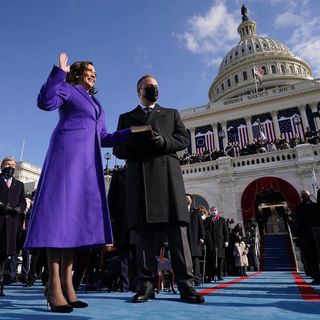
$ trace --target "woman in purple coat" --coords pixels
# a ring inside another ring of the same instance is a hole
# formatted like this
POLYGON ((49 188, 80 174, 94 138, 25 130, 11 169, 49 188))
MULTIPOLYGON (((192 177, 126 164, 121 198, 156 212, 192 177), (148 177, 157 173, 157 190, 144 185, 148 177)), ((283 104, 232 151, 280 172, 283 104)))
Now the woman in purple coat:
POLYGON ((97 245, 112 244, 113 240, 105 190, 103 168, 100 147, 111 147, 119 145, 130 138, 130 130, 121 130, 110 134, 106 132, 105 123, 105 116, 102 106, 94 96, 95 91, 96 73, 93 64, 88 61, 81 61, 68 65, 68 56, 61 52, 59 60, 59 67, 54 66, 46 82, 41 88, 38 98, 38 107, 46 111, 59 110, 59 121, 53 132, 39 182, 25 245, 25 249, 35 249, 46 248, 49 271, 49 278, 46 290, 47 298, 53 312, 71 312, 73 308, 86 307, 86 303, 78 300, 72 284, 72 267, 75 248, 96 246, 97 245))

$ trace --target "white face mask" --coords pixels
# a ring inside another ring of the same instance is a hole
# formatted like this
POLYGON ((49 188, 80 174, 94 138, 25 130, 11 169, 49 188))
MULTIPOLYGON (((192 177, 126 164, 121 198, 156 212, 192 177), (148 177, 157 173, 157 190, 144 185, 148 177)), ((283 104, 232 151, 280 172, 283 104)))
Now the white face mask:
POLYGON ((205 217, 207 216, 203 215, 201 216, 202 220, 205 220, 207 218, 205 217))
POLYGON ((213 217, 217 216, 218 214, 218 210, 214 209, 215 210, 211 210, 210 213, 213 217))

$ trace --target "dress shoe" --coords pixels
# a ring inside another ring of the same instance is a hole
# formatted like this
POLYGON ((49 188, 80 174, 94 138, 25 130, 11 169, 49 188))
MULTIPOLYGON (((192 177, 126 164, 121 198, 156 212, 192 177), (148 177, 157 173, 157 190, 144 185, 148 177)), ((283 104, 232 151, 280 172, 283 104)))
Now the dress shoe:
POLYGON ((25 285, 26 287, 30 287, 34 286, 34 281, 30 280, 27 280, 26 284, 25 285))
POLYGON ((194 280, 193 283, 194 286, 201 286, 201 284, 202 284, 200 280, 194 280))
POLYGON ((155 292, 154 287, 151 283, 147 282, 148 283, 144 283, 134 296, 132 298, 132 302, 135 303, 147 302, 150 299, 155 299, 155 292))
POLYGON ((10 278, 9 282, 10 280, 9 284, 12 284, 20 282, 19 281, 18 277, 16 276, 12 277, 10 277, 10 278))
POLYGON ((319 285, 320 283, 320 279, 315 279, 309 284, 314 285, 319 285))
POLYGON ((193 287, 189 287, 182 291, 180 291, 180 296, 181 300, 186 302, 200 304, 205 302, 205 300, 203 296, 197 293, 195 289, 193 287))

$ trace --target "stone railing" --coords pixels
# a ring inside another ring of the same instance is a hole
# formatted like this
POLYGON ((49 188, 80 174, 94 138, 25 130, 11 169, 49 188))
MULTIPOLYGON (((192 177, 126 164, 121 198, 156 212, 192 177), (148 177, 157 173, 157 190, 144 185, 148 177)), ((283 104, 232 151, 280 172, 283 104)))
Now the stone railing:
POLYGON ((206 176, 209 174, 215 176, 227 173, 238 173, 246 171, 268 169, 290 166, 295 166, 298 164, 308 164, 312 165, 318 163, 320 160, 320 145, 303 144, 289 149, 279 150, 272 152, 261 153, 231 158, 230 156, 221 157, 214 161, 203 162, 184 165, 181 166, 182 172, 185 177, 206 176))
POLYGON ((279 150, 271 152, 260 153, 251 155, 236 157, 232 159, 232 166, 238 169, 245 168, 245 170, 248 166, 253 167, 259 167, 264 166, 262 167, 270 166, 279 165, 280 162, 282 164, 280 165, 291 164, 296 161, 297 156, 295 150, 296 149, 286 149, 282 150, 279 150))
POLYGON ((218 174, 219 174, 219 167, 218 160, 214 160, 216 161, 211 161, 196 163, 184 165, 181 166, 182 171, 183 175, 196 174, 205 174, 209 172, 211 173, 218 174))

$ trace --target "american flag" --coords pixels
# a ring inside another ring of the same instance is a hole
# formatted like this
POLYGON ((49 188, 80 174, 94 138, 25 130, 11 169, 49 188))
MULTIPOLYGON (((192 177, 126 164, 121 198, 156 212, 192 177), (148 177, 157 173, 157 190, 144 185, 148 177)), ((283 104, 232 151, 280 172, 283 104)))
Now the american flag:
POLYGON ((303 132, 301 124, 297 125, 296 123, 295 125, 294 118, 296 117, 295 115, 291 117, 283 117, 283 116, 279 118, 279 124, 280 132, 286 139, 289 142, 291 138, 297 134, 299 135, 299 137, 303 138, 303 132))
POLYGON ((247 126, 242 124, 237 128, 238 130, 238 134, 239 144, 240 148, 242 148, 246 145, 247 145, 249 141, 248 136, 247 126))
POLYGON ((258 80, 259 79, 261 81, 264 75, 264 71, 261 67, 255 66, 254 67, 254 74, 258 80))
POLYGON ((196 147, 196 152, 198 153, 202 153, 206 148, 211 151, 215 148, 214 139, 214 135, 212 131, 210 130, 204 131, 207 129, 200 128, 199 132, 197 133, 195 137, 196 147))
POLYGON ((236 121, 232 121, 228 122, 227 134, 228 140, 229 143, 236 142, 239 144, 240 148, 243 148, 246 144, 247 146, 249 139, 248 140, 248 135, 247 126, 241 122, 243 121, 241 120, 234 120, 236 121))
POLYGON ((275 137, 275 134, 273 122, 269 119, 268 119, 263 122, 260 122, 256 121, 252 124, 253 138, 259 138, 259 137, 269 141, 274 141, 275 137))

